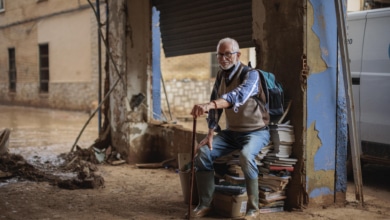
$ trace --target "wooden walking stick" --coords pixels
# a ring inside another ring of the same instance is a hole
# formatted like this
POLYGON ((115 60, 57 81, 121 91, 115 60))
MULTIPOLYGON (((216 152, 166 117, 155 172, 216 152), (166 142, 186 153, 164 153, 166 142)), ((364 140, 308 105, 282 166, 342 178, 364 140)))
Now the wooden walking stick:
POLYGON ((195 175, 193 174, 195 173, 194 168, 194 161, 195 151, 196 143, 195 145, 196 139, 196 124, 197 120, 195 116, 193 119, 193 127, 192 140, 192 144, 191 161, 190 180, 190 188, 188 206, 188 213, 187 218, 190 219, 191 217, 191 213, 193 196, 194 178, 195 175))

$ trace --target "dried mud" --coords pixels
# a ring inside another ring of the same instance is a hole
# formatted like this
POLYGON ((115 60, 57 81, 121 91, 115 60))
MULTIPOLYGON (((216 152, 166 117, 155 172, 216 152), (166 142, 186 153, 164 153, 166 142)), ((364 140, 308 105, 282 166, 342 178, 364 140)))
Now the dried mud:
MULTIPOLYGON (((57 166, 48 164, 42 169, 37 168, 27 162, 21 155, 6 153, 0 154, 0 180, 5 181, 11 178, 16 178, 20 180, 26 180, 38 182, 48 182, 49 184, 57 186, 64 189, 92 189, 104 187, 104 179, 102 176, 95 174, 98 169, 94 161, 83 160, 85 157, 85 150, 78 149, 77 151, 71 153, 58 155, 63 159, 63 164, 57 166), (71 178, 64 178, 64 176, 75 176, 71 178), (54 175, 61 172, 62 176, 54 175), (67 174, 69 175, 62 175, 67 174)), ((89 155, 88 158, 92 158, 89 155)))
MULTIPOLYGON (((11 128, 9 148, 9 154, 0 156, 0 175, 5 177, 0 178, 0 219, 80 219, 109 220, 136 219, 183 219, 188 207, 184 200, 179 174, 174 167, 147 169, 139 169, 135 165, 123 164, 114 166, 109 163, 95 163, 88 148, 96 137, 96 124, 87 127, 79 142, 80 148, 72 153, 68 152, 75 138, 89 116, 81 113, 0 106, 0 126, 0 130, 4 128, 11 128), (88 177, 93 176, 97 181, 87 183, 88 177)), ((304 208, 299 210, 262 214, 261 220, 294 219, 324 220, 345 219, 356 219, 360 220, 375 219, 390 219, 390 175, 390 167, 366 165, 362 168, 363 176, 364 207, 360 202, 356 201, 353 182, 348 183, 345 204, 341 204, 314 208, 304 208)), ((213 213, 212 215, 203 219, 228 219, 213 213)))

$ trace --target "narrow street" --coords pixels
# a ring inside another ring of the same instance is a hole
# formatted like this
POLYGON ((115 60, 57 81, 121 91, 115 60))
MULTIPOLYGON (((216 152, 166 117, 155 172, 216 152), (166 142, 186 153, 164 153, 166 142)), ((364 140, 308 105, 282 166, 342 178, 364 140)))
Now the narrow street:
MULTIPOLYGON (((53 159, 60 153, 65 153, 70 151, 78 136, 89 117, 88 113, 69 111, 64 111, 33 108, 8 106, 0 105, 0 130, 7 128, 11 130, 9 141, 9 147, 10 153, 20 154, 25 157, 28 161, 35 157, 40 157, 42 161, 53 159)), ((98 128, 97 113, 94 117, 88 124, 77 143, 81 148, 88 148, 95 141, 98 136, 98 128)))
MULTIPOLYGON (((105 187, 101 189, 87 189, 69 190, 61 189, 44 182, 35 182, 23 180, 17 178, 7 179, 0 179, 0 219, 182 219, 188 207, 184 202, 178 174, 174 169, 138 169, 132 165, 111 166, 106 164, 98 165, 100 174, 105 178, 105 187)), ((0 130, 7 128, 11 129, 9 144, 9 153, 22 155, 28 163, 35 165, 47 163, 58 163, 58 154, 70 151, 79 133, 89 117, 88 113, 29 108, 0 105, 0 130)), ((355 198, 353 181, 348 183, 346 206, 336 205, 329 207, 311 208, 298 211, 262 214, 262 219, 364 219, 390 219, 390 167, 367 165, 362 168, 363 175, 365 207, 361 208, 355 198)), ((77 144, 83 148, 88 148, 98 136, 96 115, 83 133, 77 144)), ((216 215, 205 219, 224 219, 216 215)))

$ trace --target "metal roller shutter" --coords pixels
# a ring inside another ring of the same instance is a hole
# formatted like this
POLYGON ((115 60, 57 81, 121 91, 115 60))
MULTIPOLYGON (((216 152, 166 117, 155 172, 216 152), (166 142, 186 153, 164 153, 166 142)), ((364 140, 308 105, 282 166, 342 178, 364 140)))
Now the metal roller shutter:
POLYGON ((153 3, 160 12, 160 27, 163 47, 166 57, 170 57, 184 55, 207 52, 212 52, 216 51, 216 45, 221 38, 228 37, 236 39, 239 43, 241 48, 250 47, 254 46, 252 39, 252 0, 194 0, 190 1, 186 0, 154 0, 153 3))

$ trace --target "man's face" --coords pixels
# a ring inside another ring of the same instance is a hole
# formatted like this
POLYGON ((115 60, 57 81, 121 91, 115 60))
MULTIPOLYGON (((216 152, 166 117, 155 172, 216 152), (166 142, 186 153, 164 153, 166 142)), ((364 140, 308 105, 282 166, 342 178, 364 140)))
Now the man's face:
POLYGON ((231 43, 223 43, 218 47, 217 56, 218 62, 220 66, 223 70, 227 70, 229 69, 239 61, 240 53, 239 51, 233 51, 233 48, 231 43))

